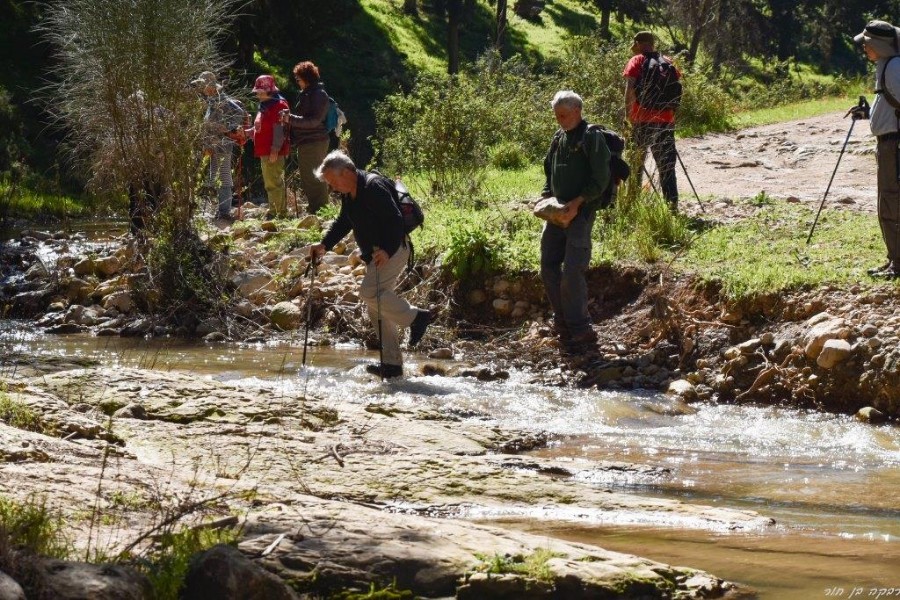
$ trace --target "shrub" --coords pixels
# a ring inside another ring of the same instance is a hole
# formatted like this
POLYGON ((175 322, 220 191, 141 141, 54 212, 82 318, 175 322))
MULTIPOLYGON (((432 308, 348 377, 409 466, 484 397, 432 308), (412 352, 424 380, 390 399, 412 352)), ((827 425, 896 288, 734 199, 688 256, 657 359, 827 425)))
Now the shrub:
POLYGON ((464 284, 469 285, 481 280, 498 270, 505 245, 502 240, 480 228, 468 225, 464 225, 450 232, 450 244, 442 259, 442 269, 464 284))
POLYGON ((490 152, 490 164, 495 168, 503 170, 519 170, 527 166, 529 159, 524 148, 519 144, 515 142, 503 141, 492 148, 490 152))

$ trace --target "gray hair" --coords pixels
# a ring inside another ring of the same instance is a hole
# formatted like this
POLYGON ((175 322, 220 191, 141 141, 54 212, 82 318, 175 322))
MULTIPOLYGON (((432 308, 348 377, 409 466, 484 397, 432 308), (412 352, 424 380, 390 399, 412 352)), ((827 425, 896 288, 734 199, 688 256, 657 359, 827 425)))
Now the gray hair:
POLYGON ((326 155, 321 164, 314 171, 315 176, 319 181, 324 181, 324 171, 338 171, 346 169, 352 170, 356 170, 356 166, 350 157, 340 150, 335 150, 326 155))
POLYGON ((578 94, 570 90, 563 90, 557 92, 551 102, 551 107, 555 110, 558 106, 581 109, 583 106, 583 100, 578 94))

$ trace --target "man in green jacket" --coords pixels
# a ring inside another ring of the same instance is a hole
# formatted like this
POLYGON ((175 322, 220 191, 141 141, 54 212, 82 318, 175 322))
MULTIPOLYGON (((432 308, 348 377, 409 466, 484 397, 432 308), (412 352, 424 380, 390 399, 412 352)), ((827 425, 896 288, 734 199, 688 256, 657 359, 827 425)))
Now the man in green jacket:
POLYGON ((583 100, 578 94, 567 90, 557 92, 551 103, 555 116, 560 128, 555 134, 544 162, 546 181, 542 194, 543 198, 554 197, 565 206, 561 226, 548 221, 544 226, 541 241, 541 275, 549 301, 554 313, 554 327, 564 350, 574 352, 595 345, 597 337, 593 329, 588 308, 588 297, 585 273, 590 264, 592 243, 591 232, 602 195, 610 183, 609 159, 610 153, 601 130, 590 128, 582 116, 583 100))

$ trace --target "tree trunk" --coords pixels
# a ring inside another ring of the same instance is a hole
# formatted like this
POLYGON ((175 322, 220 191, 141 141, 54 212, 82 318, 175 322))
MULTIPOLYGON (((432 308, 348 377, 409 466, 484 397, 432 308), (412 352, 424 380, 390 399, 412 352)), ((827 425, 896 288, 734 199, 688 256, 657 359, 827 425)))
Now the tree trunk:
POLYGON ((457 73, 459 69, 459 33, 462 10, 462 0, 449 0, 447 4, 448 24, 448 73, 453 74, 457 73))
POLYGON ((507 0, 497 0, 496 21, 495 46, 502 56, 502 50, 504 45, 507 23, 507 0))
POLYGON ((600 29, 600 34, 602 39, 606 40, 610 40, 610 28, 609 28, 612 9, 612 0, 595 0, 597 5, 601 12, 600 29))

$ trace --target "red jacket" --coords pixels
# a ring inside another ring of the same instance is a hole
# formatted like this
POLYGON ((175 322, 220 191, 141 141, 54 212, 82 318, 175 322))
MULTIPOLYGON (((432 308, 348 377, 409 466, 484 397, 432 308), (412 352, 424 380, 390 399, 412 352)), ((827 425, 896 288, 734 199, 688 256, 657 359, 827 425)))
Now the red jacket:
POLYGON ((289 139, 284 134, 284 127, 279 121, 279 111, 289 109, 289 103, 279 94, 275 94, 275 96, 261 103, 255 119, 253 139, 254 143, 254 155, 260 158, 269 156, 271 152, 277 151, 279 156, 288 156, 290 149, 289 139))

